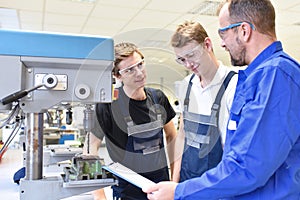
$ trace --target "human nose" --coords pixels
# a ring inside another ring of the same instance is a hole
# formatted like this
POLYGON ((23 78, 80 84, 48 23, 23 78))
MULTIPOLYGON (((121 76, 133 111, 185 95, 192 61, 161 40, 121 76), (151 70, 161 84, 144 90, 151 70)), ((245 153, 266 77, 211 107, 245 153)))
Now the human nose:
POLYGON ((140 68, 136 66, 135 65, 134 72, 137 76, 138 75, 143 74, 143 70, 145 69, 141 68, 140 68))
POLYGON ((223 49, 224 47, 225 49, 226 45, 223 39, 221 39, 221 44, 220 44, 223 49))
POLYGON ((189 69, 193 67, 194 66, 194 62, 192 61, 190 61, 186 59, 184 63, 184 66, 189 69))

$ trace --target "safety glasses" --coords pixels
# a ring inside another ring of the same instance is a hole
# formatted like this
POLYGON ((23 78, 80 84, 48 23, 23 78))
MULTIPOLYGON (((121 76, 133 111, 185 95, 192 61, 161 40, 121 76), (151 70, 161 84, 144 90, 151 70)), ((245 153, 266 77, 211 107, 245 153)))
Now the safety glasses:
POLYGON ((137 70, 138 69, 142 71, 143 69, 144 71, 145 63, 144 59, 143 59, 138 62, 132 65, 121 70, 119 70, 119 74, 123 75, 127 74, 125 75, 131 75, 135 74, 135 73, 137 70))
MULTIPOLYGON (((241 24, 245 22, 239 22, 238 23, 234 23, 229 25, 222 28, 220 28, 219 27, 218 32, 220 36, 221 38, 225 32, 227 31, 227 30, 243 25, 241 24)), ((255 30, 255 28, 253 24, 249 22, 247 22, 245 23, 248 23, 253 30, 255 30)))
MULTIPOLYGON (((177 57, 175 60, 178 64, 185 65, 186 65, 187 62, 192 60, 195 56, 195 52, 201 47, 203 46, 200 45, 198 45, 189 51, 184 53, 184 55, 182 56, 177 57)), ((199 56, 202 56, 200 55, 204 52, 202 51, 201 51, 199 56)))

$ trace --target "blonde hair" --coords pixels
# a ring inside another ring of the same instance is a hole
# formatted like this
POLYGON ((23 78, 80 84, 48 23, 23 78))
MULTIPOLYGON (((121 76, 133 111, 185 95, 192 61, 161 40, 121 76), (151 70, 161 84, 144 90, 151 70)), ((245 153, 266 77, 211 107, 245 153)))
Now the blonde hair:
POLYGON ((203 43, 206 37, 208 37, 208 35, 206 31, 200 23, 191 21, 186 21, 183 23, 178 25, 177 29, 176 30, 171 39, 171 43, 172 47, 179 47, 179 48, 184 46, 188 43, 194 40, 201 44, 203 43))

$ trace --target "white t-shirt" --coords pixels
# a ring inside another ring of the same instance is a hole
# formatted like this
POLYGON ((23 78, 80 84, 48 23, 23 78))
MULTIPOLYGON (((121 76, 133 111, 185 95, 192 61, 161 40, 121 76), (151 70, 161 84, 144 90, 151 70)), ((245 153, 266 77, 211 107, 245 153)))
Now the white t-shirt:
MULTIPOLYGON (((211 115, 211 109, 212 105, 221 86, 228 73, 234 69, 221 64, 220 65, 211 83, 204 88, 201 85, 199 76, 194 76, 192 83, 193 83, 190 94, 190 99, 188 111, 193 113, 205 115, 211 115)), ((221 141, 224 146, 226 136, 226 129, 229 116, 229 113, 233 99, 237 82, 238 75, 234 75, 229 83, 227 88, 221 100, 221 104, 219 116, 219 127, 221 135, 221 141)), ((190 74, 181 81, 179 87, 179 91, 184 91, 179 94, 179 99, 181 107, 181 111, 183 111, 183 105, 187 89, 188 84, 192 74, 190 74)))

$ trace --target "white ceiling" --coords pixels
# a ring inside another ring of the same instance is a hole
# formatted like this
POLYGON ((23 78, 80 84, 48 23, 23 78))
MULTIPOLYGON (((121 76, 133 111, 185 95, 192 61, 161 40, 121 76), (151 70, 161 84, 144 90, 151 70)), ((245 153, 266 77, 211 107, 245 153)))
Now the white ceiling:
MULTIPOLYGON (((201 15, 192 11, 199 11, 203 3, 209 1, 198 0, 94 0, 0 0, 0 27, 3 28, 29 30, 36 31, 59 32, 74 34, 88 34, 113 37, 116 43, 122 41, 130 41, 139 45, 146 56, 149 84, 160 87, 167 93, 172 96, 174 92, 174 81, 182 79, 186 74, 185 69, 174 62, 174 56, 169 45, 170 37, 175 30, 178 23, 188 20, 192 20, 199 21, 206 29, 213 41, 216 56, 225 64, 230 65, 228 53, 223 50, 220 46, 220 40, 217 34, 218 23, 216 16, 201 15)), ((300 45, 300 0, 272 0, 277 13, 277 33, 278 39, 282 41, 285 51, 300 61, 299 47, 300 45)), ((219 2, 216 0, 212 0, 209 2, 219 2)), ((203 8, 209 11, 208 7, 203 8)))

